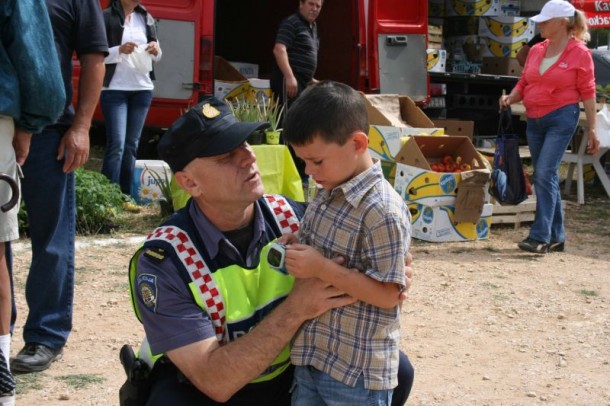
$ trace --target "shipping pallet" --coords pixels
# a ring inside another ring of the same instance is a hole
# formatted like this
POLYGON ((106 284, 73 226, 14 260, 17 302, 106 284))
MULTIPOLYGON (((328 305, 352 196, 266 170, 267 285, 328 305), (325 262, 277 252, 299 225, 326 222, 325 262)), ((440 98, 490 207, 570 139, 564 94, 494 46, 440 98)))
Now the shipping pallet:
POLYGON ((492 217, 492 225, 497 224, 514 224, 517 230, 523 222, 530 222, 534 221, 536 208, 536 197, 532 195, 528 197, 528 199, 518 205, 505 205, 503 206, 497 203, 494 203, 492 217))

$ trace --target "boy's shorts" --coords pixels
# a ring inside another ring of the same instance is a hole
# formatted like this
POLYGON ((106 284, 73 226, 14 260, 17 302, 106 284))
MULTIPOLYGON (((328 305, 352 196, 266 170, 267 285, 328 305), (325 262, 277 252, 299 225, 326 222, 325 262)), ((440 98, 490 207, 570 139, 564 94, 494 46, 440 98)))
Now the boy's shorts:
MULTIPOLYGON (((11 117, 0 115, 0 172, 9 175, 19 184, 18 170, 16 162, 14 149, 12 144, 14 133, 14 123, 11 117)), ((12 209, 5 213, 0 210, 0 242, 5 242, 15 240, 19 238, 18 221, 17 217, 20 205, 16 204, 12 209)), ((4 205, 11 199, 12 195, 11 189, 8 183, 4 181, 0 181, 0 205, 4 205)))

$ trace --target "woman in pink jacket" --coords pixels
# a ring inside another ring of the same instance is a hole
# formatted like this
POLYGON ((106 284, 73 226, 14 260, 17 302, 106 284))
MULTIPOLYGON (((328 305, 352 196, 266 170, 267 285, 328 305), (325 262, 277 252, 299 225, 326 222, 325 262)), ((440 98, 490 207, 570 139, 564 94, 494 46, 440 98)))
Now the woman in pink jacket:
POLYGON ((585 16, 565 0, 549 0, 539 14, 531 18, 537 24, 544 41, 533 46, 528 55, 521 78, 510 94, 500 98, 501 109, 522 100, 527 116, 527 139, 534 169, 534 183, 537 201, 535 219, 527 238, 518 244, 520 249, 536 253, 542 253, 564 251, 566 238, 561 200, 558 169, 563 155, 577 127, 580 113, 579 102, 583 102, 588 123, 588 153, 595 154, 599 148, 599 141, 595 133, 595 85, 593 61, 589 50, 584 43, 589 37, 585 16))

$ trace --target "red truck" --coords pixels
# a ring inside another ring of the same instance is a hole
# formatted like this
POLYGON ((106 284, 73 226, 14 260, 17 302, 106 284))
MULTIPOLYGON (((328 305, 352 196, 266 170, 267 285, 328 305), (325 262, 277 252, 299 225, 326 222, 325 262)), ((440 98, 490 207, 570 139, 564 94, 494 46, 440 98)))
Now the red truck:
MULTIPOLYGON (((153 102, 146 123, 147 130, 167 128, 181 113, 197 102, 202 95, 214 94, 214 56, 218 55, 229 61, 247 62, 258 65, 259 78, 270 78, 273 58, 272 50, 279 21, 298 9, 298 0, 143 0, 142 2, 157 20, 159 40, 163 51, 163 58, 155 67, 156 78, 153 102)), ((409 96, 416 101, 426 102, 429 92, 426 59, 428 0, 329 0, 324 3, 318 22, 320 45, 316 78, 340 81, 366 93, 396 93, 409 96)), ((94 120, 101 122, 103 118, 98 108, 94 120)), ((100 0, 101 6, 105 7, 109 0, 100 0)))

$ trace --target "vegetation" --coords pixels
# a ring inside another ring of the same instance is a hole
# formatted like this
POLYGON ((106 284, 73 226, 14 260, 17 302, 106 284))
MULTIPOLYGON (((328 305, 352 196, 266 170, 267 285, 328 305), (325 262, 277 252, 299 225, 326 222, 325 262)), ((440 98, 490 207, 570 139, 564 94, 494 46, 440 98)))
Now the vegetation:
POLYGON ((70 375, 60 376, 59 379, 75 389, 84 388, 93 384, 99 384, 104 382, 105 378, 98 374, 74 374, 70 375))
MULTIPOLYGON (((76 233, 82 235, 92 235, 102 233, 108 233, 116 228, 115 220, 122 211, 123 203, 130 198, 122 193, 119 186, 110 182, 105 176, 98 172, 80 168, 75 171, 76 186, 75 190, 76 198, 76 233)), ((23 203, 19 213, 19 223, 22 234, 28 235, 29 221, 23 203)))

